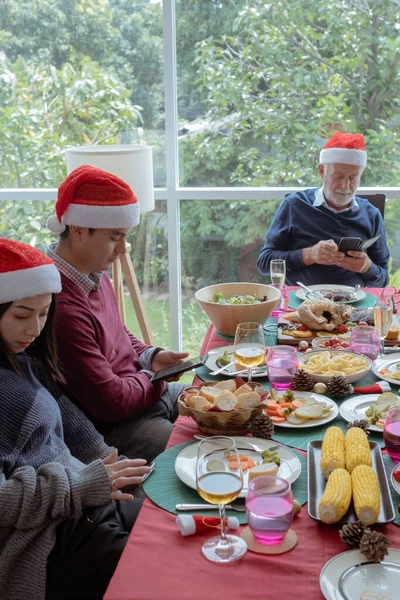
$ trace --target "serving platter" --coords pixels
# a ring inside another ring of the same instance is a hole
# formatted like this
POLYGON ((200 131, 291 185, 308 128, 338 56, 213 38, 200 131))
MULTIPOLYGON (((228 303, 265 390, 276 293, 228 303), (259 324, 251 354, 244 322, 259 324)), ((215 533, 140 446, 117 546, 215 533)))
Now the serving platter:
MULTIPOLYGON (((367 394, 355 396, 343 402, 340 407, 340 414, 345 421, 350 422, 356 420, 363 420, 367 418, 365 414, 366 410, 371 406, 375 405, 380 394, 367 394)), ((383 428, 370 424, 368 427, 369 430, 383 433, 383 428)))
POLYGON ((400 354, 392 355, 390 359, 386 359, 380 360, 375 361, 372 367, 372 372, 379 378, 383 380, 396 385, 400 385, 400 377, 396 379, 393 375, 396 371, 400 371, 400 354), (390 372, 386 374, 382 374, 380 371, 386 369, 390 372), (396 365, 399 365, 398 369, 396 365))
MULTIPOLYGON (((318 284, 316 285, 311 285, 307 286, 310 290, 315 291, 325 290, 330 291, 340 291, 353 293, 354 287, 336 284, 318 284)), ((345 301, 342 303, 348 304, 352 304, 361 300, 365 298, 367 293, 360 289, 359 289, 351 300, 345 301)), ((307 300, 307 292, 301 288, 296 291, 296 296, 301 300, 307 300)))
MULTIPOLYGON (((322 474, 320 466, 322 441, 309 441, 307 450, 308 480, 308 513, 314 519, 320 521, 318 514, 318 504, 325 490, 326 481, 322 474)), ((395 519, 395 513, 379 445, 375 442, 369 442, 370 446, 372 461, 372 468, 377 473, 380 489, 380 512, 378 517, 377 524, 389 523, 395 519)), ((355 521, 357 519, 352 502, 349 509, 341 522, 355 521)))
MULTIPOLYGON (((262 463, 262 458, 261 453, 254 450, 249 446, 247 450, 246 444, 250 442, 263 449, 279 446, 278 455, 281 460, 281 464, 278 470, 278 476, 292 483, 298 478, 301 472, 301 462, 294 452, 285 446, 280 445, 273 441, 260 438, 241 436, 228 436, 234 439, 237 447, 240 448, 240 453, 245 454, 253 459, 257 464, 262 463)), ((175 472, 179 479, 191 488, 196 490, 196 465, 198 448, 200 440, 184 448, 177 457, 175 463, 175 472)), ((244 480, 244 485, 239 495, 240 499, 246 496, 248 488, 248 472, 243 474, 244 480)))
MULTIPOLYGON (((228 351, 231 363, 234 359, 234 345, 222 347, 208 351, 208 356, 204 366, 213 371, 223 366, 219 363, 218 358, 226 351, 228 351)), ((232 365, 220 372, 220 375, 230 377, 235 377, 240 376, 247 379, 247 368, 239 372, 234 365, 232 365)), ((252 378, 263 378, 267 377, 267 370, 266 366, 263 366, 252 369, 252 378)))
POLYGON ((391 483, 396 492, 400 495, 400 482, 399 482, 394 478, 394 474, 395 470, 399 468, 399 464, 397 464, 392 471, 391 476, 391 483))

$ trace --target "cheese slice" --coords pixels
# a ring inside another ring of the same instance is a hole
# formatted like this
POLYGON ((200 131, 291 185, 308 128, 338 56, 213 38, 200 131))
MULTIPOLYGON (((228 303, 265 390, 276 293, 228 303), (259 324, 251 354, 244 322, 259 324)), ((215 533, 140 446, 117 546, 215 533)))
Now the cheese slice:
POLYGON ((272 476, 276 476, 278 472, 278 465, 275 463, 263 463, 254 467, 249 470, 249 481, 257 477, 267 475, 272 476))

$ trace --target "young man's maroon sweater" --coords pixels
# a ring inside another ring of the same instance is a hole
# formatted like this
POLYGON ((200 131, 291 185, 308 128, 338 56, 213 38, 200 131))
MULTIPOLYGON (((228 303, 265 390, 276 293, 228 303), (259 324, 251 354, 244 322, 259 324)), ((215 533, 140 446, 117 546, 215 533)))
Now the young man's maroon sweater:
POLYGON ((139 356, 147 349, 152 347, 146 345, 129 333, 121 321, 113 288, 109 279, 105 273, 101 278, 99 288, 90 292, 86 297, 77 286, 61 274, 62 292, 57 295, 56 308, 56 329, 60 359, 64 366, 67 382, 67 390, 94 420, 100 431, 105 433, 108 429, 106 423, 118 421, 134 415, 139 415, 158 399, 162 391, 161 386, 150 382, 149 374, 141 372, 142 367, 139 362, 139 356))

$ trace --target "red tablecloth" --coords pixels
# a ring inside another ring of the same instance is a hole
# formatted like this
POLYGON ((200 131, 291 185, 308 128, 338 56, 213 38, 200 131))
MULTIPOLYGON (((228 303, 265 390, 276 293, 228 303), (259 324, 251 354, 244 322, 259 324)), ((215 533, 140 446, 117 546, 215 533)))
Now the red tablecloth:
MULTIPOLYGON (((346 550, 338 535, 339 526, 325 526, 308 517, 306 504, 292 526, 298 536, 298 545, 290 553, 279 556, 266 556, 249 553, 239 562, 229 566, 217 566, 207 561, 201 554, 201 545, 210 534, 206 533, 184 538, 178 531, 174 515, 160 509, 149 500, 145 500, 143 507, 105 596, 104 600, 226 600, 319 600, 323 598, 319 585, 320 570, 330 558, 346 550)), ((197 426, 190 418, 180 417, 176 423, 168 447, 193 439, 197 426)), ((202 352, 208 349, 226 345, 226 340, 219 338, 210 326, 203 343, 202 352)), ((392 548, 400 548, 400 527, 389 525, 379 529, 389 537, 392 548)), ((380 290, 367 290, 377 295, 380 290)))

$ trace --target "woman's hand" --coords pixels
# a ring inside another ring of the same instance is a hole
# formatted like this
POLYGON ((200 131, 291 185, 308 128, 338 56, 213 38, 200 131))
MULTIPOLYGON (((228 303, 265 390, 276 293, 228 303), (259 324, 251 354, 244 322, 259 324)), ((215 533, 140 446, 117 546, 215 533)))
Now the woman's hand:
POLYGON ((124 459, 117 462, 118 454, 118 450, 114 449, 112 453, 103 460, 103 462, 108 473, 111 489, 111 498, 114 500, 129 500, 134 497, 130 494, 121 492, 120 490, 128 486, 140 484, 143 476, 150 471, 150 467, 146 465, 146 460, 142 459, 124 459))

